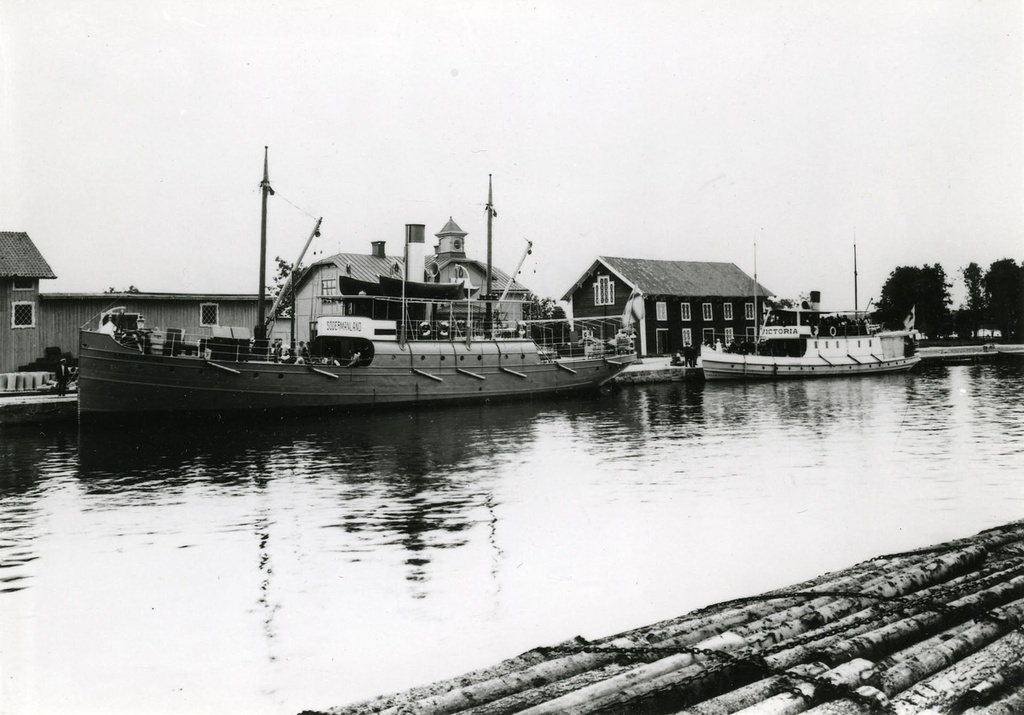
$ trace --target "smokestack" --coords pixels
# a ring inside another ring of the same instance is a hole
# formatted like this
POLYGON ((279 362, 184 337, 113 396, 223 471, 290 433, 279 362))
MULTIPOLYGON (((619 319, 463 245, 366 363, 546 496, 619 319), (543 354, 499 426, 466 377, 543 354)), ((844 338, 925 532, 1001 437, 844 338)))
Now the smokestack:
POLYGON ((371 256, 378 258, 386 258, 385 249, 385 241, 371 241, 371 256))
POLYGON ((810 305, 810 309, 816 311, 820 311, 820 291, 810 291, 809 299, 810 305))
POLYGON ((424 282, 425 256, 425 226, 421 224, 406 224, 406 250, 405 257, 406 271, 405 276, 407 281, 424 282))

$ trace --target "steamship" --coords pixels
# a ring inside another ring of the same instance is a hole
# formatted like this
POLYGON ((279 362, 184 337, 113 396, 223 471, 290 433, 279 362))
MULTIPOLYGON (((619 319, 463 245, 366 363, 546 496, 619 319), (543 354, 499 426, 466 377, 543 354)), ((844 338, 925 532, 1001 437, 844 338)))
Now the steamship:
MULTIPOLYGON (((202 335, 133 331, 130 335, 95 326, 80 331, 79 378, 80 417, 145 413, 215 413, 322 408, 360 409, 372 407, 482 401, 580 392, 601 387, 637 359, 619 319, 588 321, 525 320, 524 301, 474 292, 469 277, 457 283, 424 282, 424 226, 417 224, 406 225, 403 265, 394 264, 396 271, 370 281, 341 276, 336 294, 320 296, 318 313, 309 315, 309 343, 286 358, 266 337, 268 320, 261 315, 254 330, 225 328, 202 335)), ((263 189, 263 223, 259 310, 263 311, 266 199, 271 193, 265 155, 263 189)), ((490 275, 491 205, 489 187, 488 214, 488 283, 490 275)), ((295 265, 299 265, 320 224, 319 220, 295 265)), ((289 283, 269 313, 272 319, 289 283)))
POLYGON ((912 312, 904 324, 905 330, 883 331, 868 321, 866 312, 821 312, 819 291, 811 291, 809 300, 796 309, 773 310, 768 313, 752 351, 730 350, 721 344, 701 346, 701 361, 706 380, 763 380, 872 375, 910 371, 921 360, 917 354, 912 312))

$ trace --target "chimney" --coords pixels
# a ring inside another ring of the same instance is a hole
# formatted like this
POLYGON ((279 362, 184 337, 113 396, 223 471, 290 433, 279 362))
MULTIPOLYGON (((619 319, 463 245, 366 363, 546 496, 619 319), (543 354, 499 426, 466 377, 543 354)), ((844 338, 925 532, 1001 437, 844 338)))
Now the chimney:
POLYGON ((811 310, 820 311, 820 291, 810 291, 809 299, 810 305, 811 310))
POLYGON ((386 258, 385 249, 385 241, 372 241, 371 244, 372 249, 371 252, 371 256, 378 258, 386 258))
POLYGON ((405 258, 406 270, 405 277, 407 281, 424 282, 425 258, 425 226, 421 224, 406 224, 405 230, 406 234, 406 247, 405 258))

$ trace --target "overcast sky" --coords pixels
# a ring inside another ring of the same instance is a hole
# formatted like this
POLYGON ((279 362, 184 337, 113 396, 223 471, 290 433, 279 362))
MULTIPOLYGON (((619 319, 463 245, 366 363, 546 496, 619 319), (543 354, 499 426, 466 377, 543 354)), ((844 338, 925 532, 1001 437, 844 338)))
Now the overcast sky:
POLYGON ((132 284, 145 291, 257 292, 262 148, 269 144, 272 183, 268 252, 294 261, 317 216, 325 219, 315 258, 339 251, 368 253, 371 240, 386 240, 389 254, 400 254, 405 223, 424 223, 431 239, 451 215, 468 233, 468 254, 485 259, 487 176, 495 177, 494 263, 511 271, 530 238, 535 244, 519 278, 541 296, 560 297, 598 255, 733 262, 757 278, 782 298, 821 289, 824 308, 845 309, 853 306, 853 244, 857 244, 860 307, 875 297, 893 267, 940 262, 951 277, 970 261, 1024 260, 1022 13, 1020 0, 856 1, 469 2, 185 1, 0 2, 0 230, 27 231, 58 275, 44 291, 98 291, 132 284))

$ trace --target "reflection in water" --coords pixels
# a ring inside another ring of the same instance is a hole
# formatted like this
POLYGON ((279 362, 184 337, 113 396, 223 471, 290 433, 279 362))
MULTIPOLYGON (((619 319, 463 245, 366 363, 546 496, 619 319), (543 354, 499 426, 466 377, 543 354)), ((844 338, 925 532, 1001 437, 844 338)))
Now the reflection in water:
POLYGON ((1016 483, 1024 447, 1024 381, 1019 367, 972 365, 860 380, 718 384, 670 383, 617 390, 592 399, 252 420, 150 423, 79 431, 74 426, 0 430, 0 627, 0 662, 9 676, 12 710, 132 712, 161 701, 168 712, 290 712, 331 705, 444 677, 577 634, 597 637, 713 602, 775 587, 881 553, 951 538, 1024 516, 1024 497, 1016 483), (115 696, 98 686, 111 672, 130 682, 115 696))
POLYGON ((344 552, 354 559, 383 545, 402 547, 410 583, 427 580, 431 550, 457 547, 466 543, 461 535, 473 526, 481 510, 494 513, 494 494, 487 489, 488 473, 499 462, 513 459, 517 453, 530 448, 540 406, 518 403, 493 407, 463 407, 434 412, 385 412, 269 421, 256 426, 249 422, 137 426, 127 430, 91 429, 81 434, 81 480, 86 494, 107 496, 100 508, 117 508, 162 502, 186 489, 207 488, 238 495, 265 492, 273 481, 284 479, 310 483, 327 498, 316 506, 317 511, 306 515, 308 527, 343 530, 349 537, 344 552))

